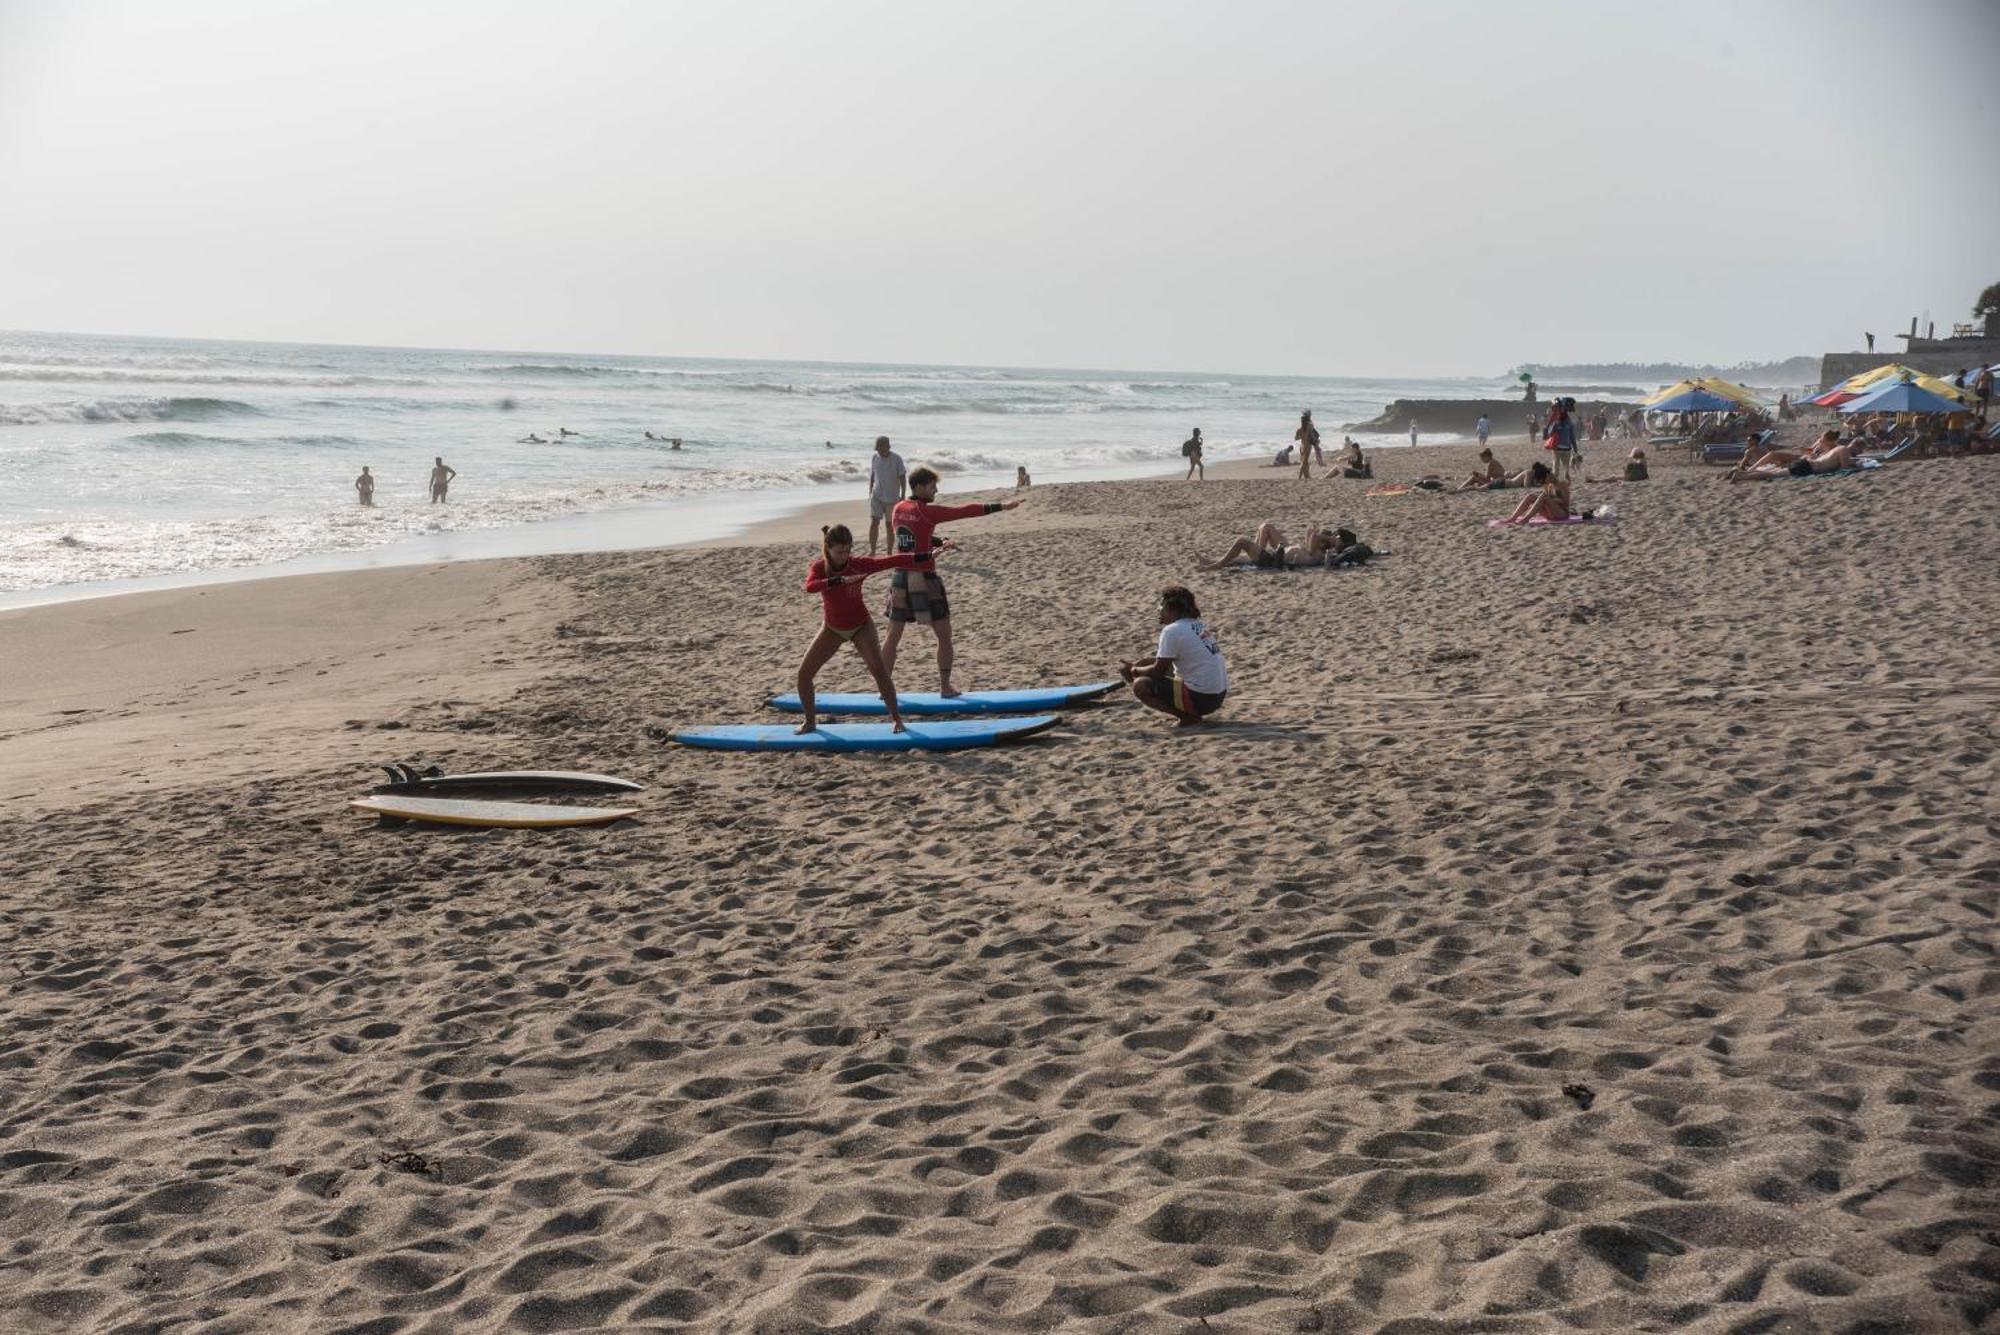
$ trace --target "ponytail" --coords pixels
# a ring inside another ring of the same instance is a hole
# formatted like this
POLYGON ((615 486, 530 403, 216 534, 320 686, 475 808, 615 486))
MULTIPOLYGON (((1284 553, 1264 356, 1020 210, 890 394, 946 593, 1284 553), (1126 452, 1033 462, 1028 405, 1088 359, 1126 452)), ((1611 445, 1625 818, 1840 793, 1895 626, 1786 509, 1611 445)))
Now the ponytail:
POLYGON ((830 548, 834 545, 852 546, 852 534, 844 523, 830 526, 822 526, 822 540, 821 559, 827 569, 831 570, 830 548))

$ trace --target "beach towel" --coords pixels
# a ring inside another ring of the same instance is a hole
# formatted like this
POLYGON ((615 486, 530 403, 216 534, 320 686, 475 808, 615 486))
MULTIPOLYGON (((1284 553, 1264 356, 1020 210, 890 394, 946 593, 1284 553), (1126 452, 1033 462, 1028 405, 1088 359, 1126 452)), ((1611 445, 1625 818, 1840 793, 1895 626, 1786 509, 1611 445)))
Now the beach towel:
POLYGON ((1599 518, 1578 514, 1573 514, 1562 520, 1551 520, 1544 517, 1536 517, 1523 523, 1511 524, 1505 519, 1500 518, 1488 519, 1485 525, 1490 528, 1549 528, 1583 524, 1605 525, 1615 522, 1615 517, 1599 518))
POLYGON ((1368 488, 1363 495, 1370 497, 1381 497, 1400 496, 1408 493, 1414 489, 1406 485, 1385 485, 1368 488))
POLYGON ((1835 470, 1827 473, 1797 474, 1786 473, 1783 478, 1774 480, 1804 480, 1810 478, 1828 478, 1850 476, 1882 468, 1884 464, 1881 460, 1862 456, 1855 467, 1835 470))

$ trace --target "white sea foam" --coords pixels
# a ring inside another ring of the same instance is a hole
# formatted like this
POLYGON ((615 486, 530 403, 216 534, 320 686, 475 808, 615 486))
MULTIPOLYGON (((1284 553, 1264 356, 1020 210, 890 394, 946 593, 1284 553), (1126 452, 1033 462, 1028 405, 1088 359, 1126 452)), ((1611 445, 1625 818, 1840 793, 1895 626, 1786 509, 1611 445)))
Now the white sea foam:
POLYGON ((28 425, 67 422, 208 421, 226 417, 256 414, 260 410, 242 401, 201 397, 137 397, 14 404, 0 403, 0 425, 28 425))
POLYGON ((481 528, 698 497, 704 518, 777 490, 859 497, 871 440, 885 431, 910 464, 930 463, 959 491, 1005 482, 1023 464, 1040 480, 1180 470, 1179 443, 1194 424, 1206 427, 1211 459, 1269 454, 1308 405, 1325 424, 1370 418, 1396 396, 1470 396, 1499 386, 962 367, 743 362, 132 340, 0 333, 0 478, 0 590, 262 563, 308 553, 356 550, 430 531, 481 528), (437 455, 461 470, 448 508, 425 505, 424 478, 437 455), (351 482, 364 464, 377 479, 378 510, 355 507, 351 482))

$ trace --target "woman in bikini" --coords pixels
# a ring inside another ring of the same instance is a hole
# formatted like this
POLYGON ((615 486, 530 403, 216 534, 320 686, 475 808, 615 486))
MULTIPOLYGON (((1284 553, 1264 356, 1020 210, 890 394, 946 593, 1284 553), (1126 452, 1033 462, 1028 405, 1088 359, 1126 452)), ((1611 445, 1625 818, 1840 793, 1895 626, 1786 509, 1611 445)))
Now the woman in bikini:
POLYGON ((1252 537, 1238 537, 1223 557, 1205 563, 1197 558, 1197 569, 1204 571, 1216 571, 1245 563, 1259 569, 1281 569, 1322 562, 1327 552, 1338 549, 1337 531, 1314 524, 1307 527, 1307 542, 1292 545, 1285 534, 1269 521, 1259 525, 1252 537))
POLYGON ((823 623, 800 665, 796 682, 804 719, 797 729, 802 735, 816 730, 814 681, 818 672, 845 644, 853 644, 876 683, 897 733, 905 730, 893 684, 885 663, 875 626, 862 597, 862 583, 868 575, 885 570, 909 570, 915 568, 916 556, 907 553, 884 557, 856 556, 852 553, 852 534, 844 524, 823 528, 822 554, 810 563, 804 590, 822 595, 823 623))
POLYGON ((1523 524, 1539 519, 1551 522, 1564 522, 1571 516, 1569 484, 1555 477, 1554 472, 1547 464, 1537 461, 1529 470, 1526 484, 1530 492, 1503 523, 1510 524, 1523 524))

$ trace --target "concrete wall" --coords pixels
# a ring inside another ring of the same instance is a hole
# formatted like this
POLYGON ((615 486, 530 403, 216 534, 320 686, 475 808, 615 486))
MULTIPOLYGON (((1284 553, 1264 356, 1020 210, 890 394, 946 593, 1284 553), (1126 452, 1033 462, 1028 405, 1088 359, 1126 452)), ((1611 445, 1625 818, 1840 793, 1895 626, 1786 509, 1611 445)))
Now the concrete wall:
POLYGON ((1938 345, 1933 343, 1930 349, 1905 352, 1900 349, 1880 350, 1874 353, 1825 353, 1821 359, 1820 382, 1823 387, 1829 387, 1856 374, 1872 370, 1889 363, 1899 363, 1930 374, 1950 377, 1959 370, 2000 363, 2000 340, 1968 340, 1954 343, 1942 351, 1934 350, 1938 345))

